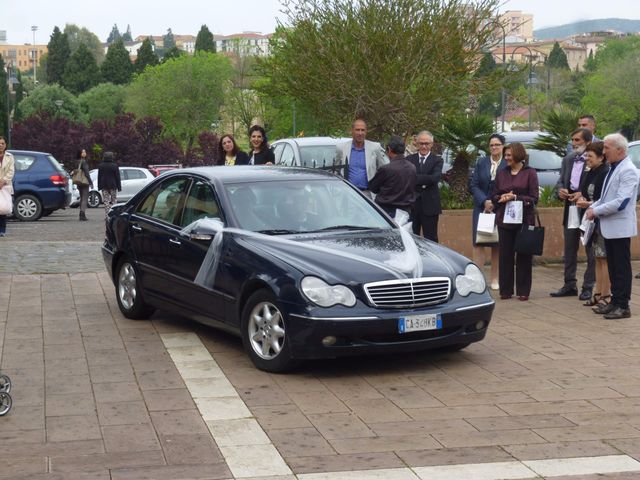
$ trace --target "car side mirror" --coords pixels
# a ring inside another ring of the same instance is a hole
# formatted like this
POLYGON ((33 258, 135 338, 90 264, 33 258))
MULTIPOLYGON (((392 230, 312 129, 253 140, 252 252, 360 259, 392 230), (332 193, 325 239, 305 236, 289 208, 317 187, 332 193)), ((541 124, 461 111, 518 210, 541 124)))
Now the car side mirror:
POLYGON ((187 232, 191 240, 204 241, 211 241, 225 226, 219 218, 211 218, 207 217, 197 221, 192 224, 187 232))

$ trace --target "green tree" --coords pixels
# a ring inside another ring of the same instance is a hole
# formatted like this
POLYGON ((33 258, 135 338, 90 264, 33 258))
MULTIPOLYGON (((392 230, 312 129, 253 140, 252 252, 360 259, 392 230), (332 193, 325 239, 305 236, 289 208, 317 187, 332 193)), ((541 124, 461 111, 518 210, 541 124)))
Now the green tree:
POLYGON ((32 91, 29 96, 21 102, 22 111, 22 115, 24 119, 43 113, 47 113, 53 116, 62 116, 75 121, 84 121, 84 116, 82 112, 77 98, 67 90, 58 84, 39 86, 32 91), (61 102, 60 106, 57 105, 56 101, 61 102))
POLYGON ((75 52, 70 57, 65 69, 61 83, 66 89, 75 94, 79 94, 86 91, 99 83, 100 77, 100 71, 96 61, 89 49, 82 43, 75 52))
MULTIPOLYGON (((497 82, 487 82, 488 86, 495 83, 495 88, 481 89, 481 93, 478 96, 478 112, 496 118, 500 113, 500 108, 501 94, 497 82)), ((499 70, 491 52, 485 52, 476 71, 473 76, 478 80, 501 79, 505 71, 499 70)))
POLYGON ((9 108, 7 104, 8 91, 7 73, 5 69, 5 63, 1 54, 0 57, 0 135, 7 137, 8 126, 7 121, 7 112, 9 108))
POLYGON ((216 53, 216 46, 213 35, 209 30, 207 26, 203 24, 199 32, 198 32, 195 44, 195 52, 202 51, 211 52, 216 53))
POLYGON ((171 28, 169 28, 166 33, 163 37, 163 47, 164 51, 168 51, 175 47, 176 47, 175 39, 171 28))
POLYGON ((111 83, 102 83, 81 94, 78 98, 81 108, 85 115, 89 124, 95 120, 110 120, 124 112, 125 92, 125 87, 121 85, 115 85, 111 83))
POLYGON ((560 46, 558 42, 555 42, 546 62, 548 67, 553 68, 570 70, 568 63, 566 54, 560 46))
POLYGON ((154 66, 158 64, 159 60, 154 51, 152 43, 150 38, 146 38, 143 42, 141 46, 138 50, 136 59, 134 63, 134 68, 137 73, 142 73, 147 66, 148 65, 154 66))
POLYGON ((101 67, 102 81, 117 84, 127 84, 131 79, 133 68, 128 52, 124 46, 124 42, 120 39, 109 45, 105 59, 101 67))
POLYGON ((162 58, 163 62, 183 56, 186 53, 181 50, 175 46, 168 50, 164 50, 164 54, 162 58))
POLYGON ((122 38, 122 36, 119 31, 117 24, 114 24, 109 35, 107 39, 107 43, 110 44, 122 38))
POLYGON ((22 76, 20 70, 16 70, 16 79, 19 83, 14 84, 13 87, 15 93, 14 114, 14 119, 19 121, 22 117, 22 114, 21 105, 20 105, 24 98, 24 88, 22 76))
POLYGON ((455 198, 464 203, 470 194, 468 190, 469 168, 477 157, 478 151, 485 149, 491 134, 494 130, 492 118, 482 115, 472 115, 468 116, 455 114, 442 119, 441 126, 433 131, 435 140, 449 148, 453 157, 453 164, 450 172, 450 186, 455 198))
POLYGON ((481 49, 494 35, 494 29, 485 21, 494 15, 499 2, 495 0, 478 0, 471 9, 464 0, 363 0, 356 2, 349 0, 295 0, 285 3, 286 22, 291 28, 278 28, 270 44, 271 56, 261 62, 261 72, 270 79, 267 94, 291 96, 299 104, 304 104, 327 124, 347 126, 356 115, 365 116, 373 137, 394 133, 407 134, 439 123, 438 118, 444 113, 459 111, 480 82, 472 76, 481 49), (408 19, 412 25, 404 29, 408 19))
POLYGON ((73 54, 80 44, 85 44, 92 53, 99 65, 103 62, 105 55, 102 43, 96 34, 84 27, 80 27, 74 24, 66 24, 64 32, 67 36, 71 54, 73 54))
POLYGON ((133 41, 130 24, 127 25, 127 29, 126 31, 122 36, 123 41, 133 41))
POLYGON ((71 54, 68 38, 66 34, 61 32, 59 28, 55 26, 47 47, 48 49, 48 55, 46 65, 46 75, 47 83, 61 83, 64 71, 71 54))
POLYGON ((220 117, 220 109, 225 99, 225 87, 232 77, 232 68, 227 58, 216 54, 201 52, 193 56, 185 56, 167 61, 160 65, 148 68, 134 79, 127 90, 126 110, 134 113, 139 117, 150 116, 159 118, 166 127, 167 134, 176 138, 184 145, 186 153, 191 149, 199 133, 210 128, 212 122, 220 117))
POLYGON ((564 106, 560 106, 551 110, 543 117, 542 124, 542 129, 546 134, 538 138, 534 144, 534 148, 541 150, 552 151, 562 157, 566 156, 568 143, 571 133, 575 130, 579 115, 576 111, 564 106))

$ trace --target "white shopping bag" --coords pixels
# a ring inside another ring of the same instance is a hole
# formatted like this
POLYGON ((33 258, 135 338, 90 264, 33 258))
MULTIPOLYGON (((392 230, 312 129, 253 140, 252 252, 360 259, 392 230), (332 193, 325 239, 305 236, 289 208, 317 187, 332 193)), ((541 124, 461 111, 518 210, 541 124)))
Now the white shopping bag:
POLYGON ((7 188, 4 187, 0 189, 0 215, 11 215, 13 210, 13 206, 12 197, 7 188))
POLYGON ((523 220, 523 202, 518 200, 510 201, 506 203, 503 222, 506 224, 522 224, 523 220))
POLYGON ((588 220, 585 215, 581 224, 579 228, 583 233, 581 236, 581 242, 585 247, 589 242, 595 229, 595 220, 588 220))
POLYGON ((480 213, 478 218, 477 231, 491 234, 494 230, 495 222, 495 213, 480 213))
POLYGON ((580 228, 580 217, 577 205, 570 205, 569 207, 567 221, 567 229, 576 229, 580 228))

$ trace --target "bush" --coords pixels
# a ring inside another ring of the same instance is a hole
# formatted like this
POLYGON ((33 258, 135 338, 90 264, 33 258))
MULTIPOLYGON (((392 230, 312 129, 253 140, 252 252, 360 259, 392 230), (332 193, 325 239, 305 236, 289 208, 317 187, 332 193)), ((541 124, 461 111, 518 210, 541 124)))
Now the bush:
POLYGON ((473 203, 472 198, 473 197, 469 196, 465 199, 460 199, 451 188, 448 183, 442 182, 440 188, 440 193, 442 208, 444 210, 471 209, 473 208, 473 203))

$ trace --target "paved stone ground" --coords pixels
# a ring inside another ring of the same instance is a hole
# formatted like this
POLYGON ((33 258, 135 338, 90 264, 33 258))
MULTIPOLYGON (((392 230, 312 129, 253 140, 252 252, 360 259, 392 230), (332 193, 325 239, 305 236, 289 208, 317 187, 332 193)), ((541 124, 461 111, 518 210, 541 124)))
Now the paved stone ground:
MULTIPOLYGON (((499 301, 487 339, 453 355, 428 353, 309 362, 296 372, 284 375, 267 374, 253 369, 237 338, 160 311, 149 321, 129 321, 119 314, 110 280, 93 254, 93 245, 86 245, 87 258, 81 267, 63 255, 57 274, 15 274, 41 262, 36 255, 11 258, 15 270, 0 272, 0 369, 13 377, 14 409, 0 420, 0 478, 59 479, 161 479, 165 478, 226 479, 234 478, 220 447, 212 436, 183 377, 169 355, 160 335, 184 332, 197 334, 295 476, 312 479, 346 477, 307 476, 313 473, 386 469, 419 469, 427 466, 620 455, 640 459, 640 295, 633 294, 631 320, 608 322, 595 315, 574 298, 551 299, 547 293, 561 285, 560 267, 535 267, 531 302, 499 301)), ((21 224, 9 223, 9 236, 0 243, 0 257, 31 245, 34 250, 73 245, 32 241, 21 224)), ((92 223, 58 222, 39 223, 40 230, 60 229, 58 241, 65 241, 64 234, 92 223)), ((601 478, 638 479, 640 472, 614 474, 570 476, 572 480, 601 478)), ((86 230, 87 239, 99 244, 97 232, 86 230)), ((393 478, 383 470, 378 478, 393 478)), ((640 281, 634 280, 634 289, 639 293, 640 281)), ((425 475, 395 478, 433 478, 425 475)))

